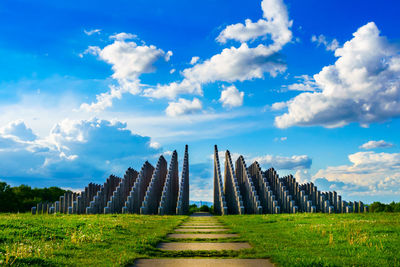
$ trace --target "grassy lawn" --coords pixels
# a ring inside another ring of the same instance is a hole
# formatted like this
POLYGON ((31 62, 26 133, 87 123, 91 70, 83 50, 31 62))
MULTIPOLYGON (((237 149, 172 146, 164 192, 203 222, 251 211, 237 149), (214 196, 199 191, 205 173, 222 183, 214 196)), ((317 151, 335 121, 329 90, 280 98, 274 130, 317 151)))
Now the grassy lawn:
POLYGON ((400 213, 370 213, 368 214, 338 214, 334 215, 318 214, 245 215, 223 216, 217 218, 235 232, 240 234, 242 239, 249 241, 255 248, 241 252, 237 256, 243 258, 270 258, 273 263, 283 266, 400 266, 400 213))
MULTIPOLYGON (((345 214, 331 215, 321 214, 220 216, 216 218, 233 230, 228 232, 240 233, 241 237, 213 240, 214 242, 229 241, 249 241, 255 248, 240 251, 164 252, 154 248, 159 241, 173 241, 164 235, 172 232, 175 227, 188 217, 184 216, 101 215, 47 215, 33 216, 29 214, 0 214, 0 265, 7 264, 18 266, 30 265, 51 266, 122 266, 131 264, 137 258, 172 257, 205 257, 269 258, 274 262, 281 266, 400 266, 400 213, 370 213, 368 214, 345 214)), ((202 242, 207 240, 195 240, 202 242)))
POLYGON ((131 263, 138 257, 149 257, 155 253, 155 245, 168 233, 184 220, 187 216, 154 216, 120 215, 47 215, 33 216, 29 214, 0 214, 0 265, 7 264, 18 266, 30 265, 51 266, 101 266, 124 265, 131 263))

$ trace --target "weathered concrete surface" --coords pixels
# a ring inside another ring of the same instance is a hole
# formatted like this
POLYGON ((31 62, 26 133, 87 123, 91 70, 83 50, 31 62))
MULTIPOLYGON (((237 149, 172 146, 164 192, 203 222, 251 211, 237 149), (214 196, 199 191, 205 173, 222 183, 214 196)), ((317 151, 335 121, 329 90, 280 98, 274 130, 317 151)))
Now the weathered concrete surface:
POLYGON ((222 226, 222 224, 215 222, 216 223, 212 223, 202 222, 204 223, 198 222, 200 223, 185 223, 180 226, 222 226))
POLYGON ((185 145, 185 151, 183 164, 182 175, 181 181, 179 189, 177 205, 176 212, 179 215, 187 214, 189 211, 189 162, 188 145, 185 145))
POLYGON ((226 226, 220 225, 183 225, 178 228, 223 228, 226 226))
POLYGON ((178 197, 179 189, 179 181, 178 156, 176 150, 175 150, 172 155, 170 164, 165 182, 163 186, 162 194, 158 209, 158 214, 161 215, 170 214, 168 215, 176 214, 176 209, 178 197))
POLYGON ((163 156, 161 155, 159 158, 158 162, 154 171, 149 185, 146 192, 140 211, 141 214, 158 214, 158 209, 162 193, 163 186, 165 182, 167 175, 168 170, 167 167, 167 162, 163 156))
POLYGON ((157 245, 157 249, 158 248, 165 251, 184 251, 191 250, 189 251, 208 250, 239 250, 252 248, 251 247, 249 243, 241 243, 237 242, 229 243, 210 243, 200 242, 196 243, 192 242, 191 243, 179 242, 172 242, 170 243, 160 243, 157 245))
POLYGON ((237 234, 170 234, 166 236, 170 238, 183 239, 213 239, 224 238, 239 237, 239 235, 237 234))
POLYGON ((214 150, 214 212, 218 215, 227 215, 227 211, 228 211, 224 193, 222 178, 220 168, 219 158, 217 145, 215 145, 214 150))
POLYGON ((151 267, 155 266, 176 267, 189 267, 187 266, 196 267, 216 267, 214 266, 223 267, 260 267, 258 266, 272 267, 274 266, 269 260, 265 259, 140 259, 135 261, 134 266, 139 267, 151 267))
POLYGON ((186 228, 188 229, 184 228, 186 229, 176 229, 173 231, 180 232, 220 232, 229 231, 229 229, 217 228, 219 229, 200 229, 186 228))

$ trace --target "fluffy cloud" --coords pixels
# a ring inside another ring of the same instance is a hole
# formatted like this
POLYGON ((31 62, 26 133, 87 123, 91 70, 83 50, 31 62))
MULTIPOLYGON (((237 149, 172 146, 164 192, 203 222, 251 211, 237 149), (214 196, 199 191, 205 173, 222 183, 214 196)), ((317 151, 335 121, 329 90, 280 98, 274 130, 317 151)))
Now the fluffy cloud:
POLYGON ((33 141, 38 137, 33 133, 32 129, 26 127, 25 123, 21 120, 17 120, 17 121, 12 122, 2 128, 0 128, 0 135, 4 137, 15 138, 22 141, 33 141))
POLYGON ((249 19, 245 20, 245 24, 240 23, 227 26, 220 34, 217 38, 217 41, 224 43, 230 39, 242 42, 246 42, 250 40, 254 40, 261 36, 265 39, 266 35, 270 35, 273 42, 272 46, 274 51, 279 51, 282 47, 282 46, 291 41, 292 35, 290 28, 293 22, 289 20, 287 9, 282 0, 263 0, 261 4, 264 19, 261 19, 256 22, 253 22, 249 19))
POLYGON ((387 142, 383 140, 376 141, 372 140, 370 141, 369 141, 360 146, 361 149, 366 149, 366 150, 378 148, 388 148, 393 147, 393 144, 387 142))
POLYGON ((112 173, 120 175, 130 166, 137 168, 141 166, 132 166, 133 163, 141 162, 161 152, 160 145, 155 145, 149 137, 137 135, 128 130, 125 123, 94 119, 76 121, 67 119, 55 125, 48 136, 42 139, 32 135, 26 135, 33 132, 22 121, 12 123, 0 130, 0 176, 7 181, 18 183, 24 183, 25 179, 29 179, 33 183, 46 182, 51 185, 76 186, 81 186, 90 181, 101 182, 108 175, 112 173))
POLYGON ((327 51, 335 51, 339 46, 339 44, 337 40, 335 39, 329 42, 325 36, 321 34, 318 37, 315 35, 312 36, 311 41, 317 43, 317 46, 324 45, 327 51))
POLYGON ((133 39, 137 38, 137 35, 136 35, 129 33, 122 32, 120 33, 109 36, 111 37, 108 38, 120 41, 123 41, 129 39, 133 39))
POLYGON ((192 101, 185 99, 181 98, 176 102, 169 102, 169 104, 166 110, 166 114, 173 117, 182 115, 191 114, 198 112, 202 109, 202 104, 200 100, 196 98, 195 97, 192 101))
POLYGON ((203 83, 209 83, 217 81, 221 81, 230 82, 250 80, 256 78, 263 78, 266 72, 274 77, 279 73, 286 71, 286 66, 274 52, 268 47, 261 44, 254 48, 250 48, 245 42, 239 47, 237 48, 233 47, 224 49, 220 54, 215 55, 209 59, 203 62, 183 71, 184 77, 188 80, 203 83))
POLYGON ((241 42, 246 42, 250 40, 254 40, 261 36, 266 36, 270 31, 268 22, 262 19, 256 22, 252 22, 250 19, 246 19, 245 24, 239 23, 227 26, 220 34, 217 38, 217 41, 221 43, 226 43, 229 39, 235 40, 241 42))
POLYGON ((155 88, 145 89, 144 96, 155 98, 167 98, 172 99, 181 94, 195 94, 202 95, 202 90, 201 85, 218 81, 232 82, 250 80, 256 78, 263 78, 265 73, 267 72, 274 77, 279 73, 286 71, 286 66, 277 55, 275 55, 271 49, 261 44, 254 48, 250 48, 244 43, 238 48, 233 47, 224 49, 221 53, 216 55, 205 61, 183 71, 184 80, 180 82, 174 82, 167 85, 159 85, 155 88))
POLYGON ((114 72, 111 76, 118 82, 118 86, 110 86, 110 91, 101 94, 96 97, 96 102, 89 104, 85 103, 81 105, 81 109, 88 111, 96 111, 103 110, 108 107, 112 106, 112 100, 115 98, 120 98, 125 93, 136 94, 140 93, 140 83, 139 76, 144 73, 149 73, 154 71, 153 63, 163 57, 167 62, 172 54, 172 51, 165 52, 152 45, 148 46, 143 44, 139 46, 134 42, 125 40, 134 38, 137 36, 126 33, 120 33, 109 37, 116 40, 112 44, 108 45, 102 49, 94 46, 88 48, 84 53, 88 53, 96 55, 102 60, 111 65, 114 72))
POLYGON ((317 86, 313 78, 307 75, 302 75, 300 76, 295 76, 295 78, 301 81, 300 83, 296 83, 286 86, 283 87, 286 88, 289 90, 296 91, 312 91, 310 92, 316 91, 317 87, 317 86))
POLYGON ((190 62, 191 65, 193 65, 197 63, 199 59, 199 57, 198 56, 194 56, 194 58, 193 56, 190 62))
POLYGON ((221 92, 221 96, 219 100, 225 108, 226 107, 238 107, 243 105, 243 102, 244 92, 239 92, 239 90, 233 85, 228 87, 227 87, 221 92))
POLYGON ((264 155, 266 156, 257 157, 252 161, 257 161, 261 166, 262 164, 265 168, 269 168, 272 167, 276 169, 294 170, 295 169, 308 169, 311 167, 312 163, 312 159, 306 155, 296 155, 289 157, 280 156, 268 155, 264 155))
POLYGON ((265 19, 260 20, 259 23, 268 25, 262 29, 263 33, 271 35, 272 43, 268 45, 259 44, 255 47, 249 47, 245 41, 256 38, 258 33, 258 26, 253 23, 249 20, 246 21, 246 25, 240 24, 231 25, 221 32, 217 40, 223 43, 228 39, 242 40, 242 44, 238 47, 232 47, 223 49, 221 53, 215 55, 208 59, 198 63, 198 57, 193 57, 190 64, 195 65, 182 71, 183 76, 183 80, 179 82, 174 82, 167 85, 158 85, 154 88, 149 88, 144 91, 144 96, 155 98, 165 98, 174 99, 180 94, 195 94, 202 95, 202 85, 218 81, 231 82, 244 81, 259 78, 264 78, 264 74, 269 73, 273 78, 286 70, 286 66, 277 53, 287 43, 291 40, 292 36, 290 29, 292 23, 288 18, 287 10, 282 0, 265 0, 261 3, 265 19))
POLYGON ((156 98, 162 98, 175 99, 177 95, 184 94, 192 94, 203 95, 203 92, 200 84, 196 82, 194 82, 184 79, 186 80, 184 80, 180 82, 173 82, 169 84, 165 85, 161 85, 159 84, 154 88, 149 88, 144 90, 143 95, 147 97, 156 98))
POLYGON ((272 104, 271 107, 272 110, 281 110, 287 107, 287 103, 285 102, 276 102, 272 104))
MULTIPOLYGON (((331 166, 320 170, 312 177, 315 179, 320 178, 324 178, 330 182, 340 182, 359 187, 355 194, 359 194, 361 190, 363 194, 371 196, 388 195, 400 195, 400 153, 377 153, 370 151, 368 152, 358 152, 348 156, 351 165, 331 166)), ((341 190, 347 191, 345 188, 341 190)))
POLYGON ((387 41, 385 37, 382 37, 375 23, 371 22, 360 28, 353 34, 354 38, 347 42, 340 48, 336 49, 335 54, 338 58, 335 64, 323 68, 321 72, 313 76, 319 91, 311 93, 304 92, 287 102, 288 112, 275 118, 275 125, 280 128, 285 128, 297 125, 301 126, 320 125, 327 127, 339 127, 354 122, 364 125, 374 122, 383 121, 400 115, 400 82, 398 78, 400 74, 400 60, 399 49, 387 41))
POLYGON ((311 175, 309 170, 307 169, 298 169, 294 175, 294 178, 295 176, 297 182, 300 183, 300 184, 309 182, 311 179, 311 175))

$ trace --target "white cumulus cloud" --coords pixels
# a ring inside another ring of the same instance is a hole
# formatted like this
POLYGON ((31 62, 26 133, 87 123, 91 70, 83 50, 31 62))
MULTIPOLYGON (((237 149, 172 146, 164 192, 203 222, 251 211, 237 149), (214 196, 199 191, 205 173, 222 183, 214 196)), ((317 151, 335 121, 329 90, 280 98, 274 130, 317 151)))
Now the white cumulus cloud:
POLYGON ((227 87, 221 92, 221 96, 219 100, 219 102, 221 102, 224 107, 238 107, 243 105, 243 102, 244 92, 239 92, 239 90, 233 85, 228 87, 227 87))
POLYGON ((220 34, 217 38, 217 41, 224 43, 230 39, 242 42, 246 42, 250 40, 254 40, 262 35, 265 39, 267 35, 270 35, 273 42, 272 46, 275 51, 281 50, 282 46, 291 41, 292 37, 292 33, 290 29, 292 25, 292 21, 289 21, 288 12, 283 0, 263 0, 261 4, 264 19, 260 19, 256 22, 252 22, 249 18, 245 20, 245 24, 239 23, 227 26, 220 34))
POLYGON ((122 32, 120 33, 109 36, 111 37, 108 38, 113 39, 119 41, 123 41, 129 39, 133 39, 137 38, 137 35, 129 33, 122 32))
POLYGON ((10 137, 12 137, 22 141, 34 141, 37 137, 30 128, 27 127, 24 121, 20 120, 15 121, 9 123, 9 124, 1 128, 0 129, 0 135, 10 137))
MULTIPOLYGON (((161 145, 151 141, 150 137, 138 135, 127 129, 127 124, 120 122, 95 119, 85 120, 75 120, 65 119, 55 125, 47 136, 43 138, 34 135, 29 127, 22 121, 13 122, 0 129, 0 178, 16 183, 24 183, 25 178, 34 184, 37 178, 43 183, 43 179, 50 179, 50 184, 57 185, 61 183, 65 186, 83 186, 89 182, 101 182, 104 178, 112 173, 120 175, 134 162, 143 161, 161 152, 161 145)), ((137 168, 141 166, 133 166, 137 168)))
POLYGON ((140 93, 140 75, 144 73, 149 73, 155 70, 153 63, 164 56, 167 61, 172 54, 170 51, 166 53, 153 45, 138 45, 134 42, 124 40, 136 37, 134 35, 125 33, 120 33, 110 37, 110 38, 115 40, 112 44, 108 45, 102 49, 98 47, 89 47, 87 53, 98 55, 99 59, 104 61, 111 65, 114 72, 111 76, 118 82, 118 86, 111 86, 109 91, 101 94, 96 97, 96 102, 89 104, 85 103, 81 105, 81 109, 88 111, 98 111, 103 110, 108 107, 112 106, 112 99, 119 98, 125 93, 136 94, 140 93))
POLYGON ((232 39, 243 41, 239 47, 231 46, 233 47, 223 49, 219 54, 214 55, 208 59, 198 63, 198 57, 193 57, 191 63, 193 67, 182 70, 183 80, 165 85, 158 85, 154 88, 149 88, 144 91, 144 96, 155 98, 165 98, 174 99, 180 94, 195 94, 202 95, 202 85, 219 81, 230 82, 244 81, 259 78, 264 78, 265 73, 269 73, 273 78, 286 70, 286 65, 277 53, 287 43, 291 40, 292 36, 290 29, 292 23, 288 18, 288 14, 287 9, 282 0, 263 0, 262 7, 264 19, 260 20, 260 23, 268 25, 266 31, 271 37, 272 41, 269 45, 259 44, 255 47, 249 47, 245 41, 256 38, 253 29, 256 25, 247 19, 246 26, 242 24, 231 25, 221 32, 217 40, 223 43, 228 39, 232 39))
POLYGON ((372 140, 370 141, 369 141, 360 146, 361 149, 366 149, 366 150, 378 148, 388 148, 393 147, 393 144, 387 142, 383 140, 376 141, 372 140))
POLYGON ((197 63, 200 58, 197 56, 193 56, 190 62, 191 65, 193 65, 197 63))
POLYGON ((177 100, 179 101, 177 102, 169 102, 169 104, 165 112, 168 116, 172 116, 173 117, 183 115, 196 113, 198 112, 202 109, 202 105, 201 101, 197 98, 195 98, 191 101, 186 99, 181 98, 177 100))
POLYGON ((294 155, 289 157, 272 155, 264 155, 266 156, 262 156, 254 158, 253 161, 256 161, 267 169, 271 167, 275 169, 295 170, 296 169, 308 169, 310 168, 312 164, 312 160, 309 156, 305 155, 294 155))
MULTIPOLYGON (((353 192, 353 194, 358 194, 361 192, 365 195, 375 196, 394 195, 400 195, 400 153, 377 153, 370 151, 366 152, 357 152, 348 156, 351 165, 331 166, 320 170, 312 177, 315 179, 324 178, 331 182, 341 182, 345 184, 358 186, 360 192, 353 192)), ((341 189, 346 192, 346 187, 341 189)))
POLYGON ((296 83, 288 85, 283 87, 289 89, 287 90, 298 91, 312 91, 310 92, 316 91, 317 87, 317 86, 313 78, 308 75, 303 75, 299 76, 295 76, 295 78, 302 82, 298 83, 296 83))
POLYGON ((364 125, 374 122, 383 121, 400 115, 400 59, 399 48, 389 43, 387 39, 381 36, 376 24, 371 22, 360 28, 353 34, 353 38, 335 51, 335 56, 338 58, 334 65, 324 67, 321 72, 313 76, 318 91, 302 93, 287 102, 288 112, 275 118, 275 125, 280 128, 286 128, 296 125, 300 126, 319 125, 327 127, 339 127, 354 122, 364 125))

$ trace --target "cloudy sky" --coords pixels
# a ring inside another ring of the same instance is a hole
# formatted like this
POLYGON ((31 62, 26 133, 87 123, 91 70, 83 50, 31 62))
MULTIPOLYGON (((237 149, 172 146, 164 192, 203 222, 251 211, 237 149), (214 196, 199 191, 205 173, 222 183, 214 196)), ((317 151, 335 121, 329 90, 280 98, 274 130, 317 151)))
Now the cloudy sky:
POLYGON ((272 166, 282 175, 293 173, 301 182, 312 181, 322 190, 336 190, 348 200, 379 201, 400 201, 400 28, 398 17, 399 3, 394 0, 377 1, 257 0, 251 1, 227 0, 209 0, 195 1, 173 0, 100 1, 2 0, 0 7, 0 179, 12 185, 51 186, 80 189, 90 182, 102 183, 109 174, 123 175, 128 166, 139 169, 146 159, 155 164, 160 153, 168 157, 175 148, 181 161, 185 143, 190 146, 191 200, 212 200, 213 145, 218 144, 220 151, 229 149, 235 158, 242 153, 248 165, 256 159, 265 170, 272 166))

